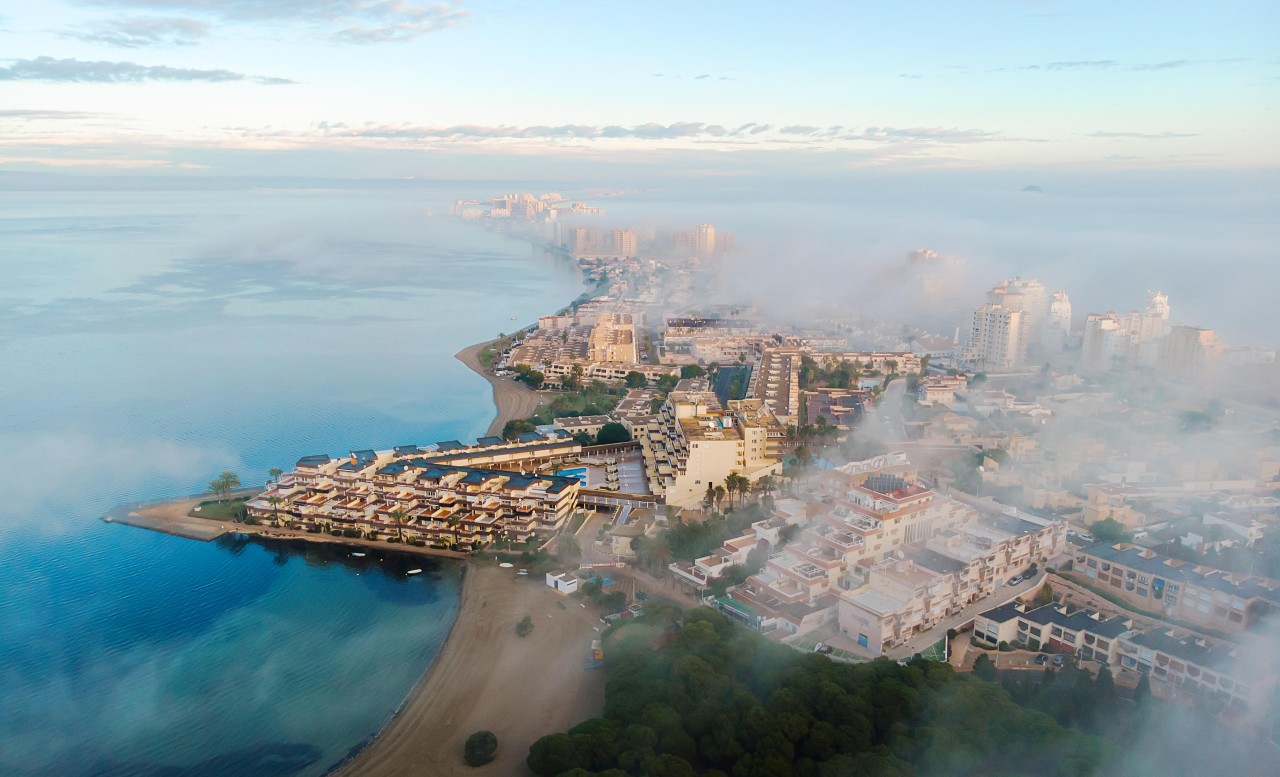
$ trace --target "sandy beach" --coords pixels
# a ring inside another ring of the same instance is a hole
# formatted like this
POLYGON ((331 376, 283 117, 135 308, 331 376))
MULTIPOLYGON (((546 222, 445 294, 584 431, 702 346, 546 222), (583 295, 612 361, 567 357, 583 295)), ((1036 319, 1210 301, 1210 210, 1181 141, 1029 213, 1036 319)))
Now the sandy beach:
POLYGON ((497 413, 487 432, 490 436, 499 434, 508 420, 528 418, 544 400, 539 394, 511 378, 500 378, 486 371, 479 361, 479 353, 491 343, 489 341, 466 347, 455 356, 471 369, 486 379, 492 386, 493 398, 497 413))
POLYGON ((343 777, 408 777, 412 775, 529 775, 524 763, 531 743, 542 736, 563 730, 602 711, 605 677, 602 670, 583 670, 599 621, 575 601, 558 596, 537 579, 515 576, 514 570, 488 565, 468 564, 457 621, 439 655, 401 709, 372 744, 334 773, 343 777), (495 732, 500 745, 496 760, 474 770, 462 762, 462 745, 470 734, 485 729, 495 732), (527 614, 533 617, 534 633, 524 638, 515 635, 515 625, 527 614))

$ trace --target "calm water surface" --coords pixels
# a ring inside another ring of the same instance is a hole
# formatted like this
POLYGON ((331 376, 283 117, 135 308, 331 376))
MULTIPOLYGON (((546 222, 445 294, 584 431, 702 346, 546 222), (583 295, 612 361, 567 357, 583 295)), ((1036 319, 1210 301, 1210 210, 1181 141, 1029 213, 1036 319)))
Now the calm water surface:
POLYGON ((520 243, 423 215, 453 198, 451 194, 353 191, 256 191, 169 193, 0 193, 0 722, 0 775, 319 775, 380 727, 431 662, 457 609, 457 567, 446 563, 406 578, 406 562, 387 554, 355 560, 342 551, 189 541, 98 521, 115 504, 199 492, 218 471, 232 468, 247 483, 262 482, 271 466, 288 468, 300 455, 481 435, 493 413, 487 385, 451 357, 462 346, 533 319, 582 291, 576 271, 520 243))

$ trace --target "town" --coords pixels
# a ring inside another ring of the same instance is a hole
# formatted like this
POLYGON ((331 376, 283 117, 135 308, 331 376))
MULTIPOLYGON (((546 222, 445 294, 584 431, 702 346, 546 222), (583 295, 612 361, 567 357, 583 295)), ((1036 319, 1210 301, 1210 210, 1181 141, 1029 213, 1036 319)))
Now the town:
MULTIPOLYGON (((603 209, 549 195, 517 194, 455 204, 454 216, 544 244, 579 265, 593 291, 534 325, 492 341, 482 355, 487 378, 540 393, 538 411, 474 442, 442 441, 303 458, 247 504, 250 520, 305 531, 461 552, 516 551, 545 559, 547 585, 569 593, 607 568, 677 590, 773 640, 847 661, 928 654, 967 670, 986 662, 1012 668, 1072 664, 1171 699, 1211 698, 1223 709, 1247 710, 1273 691, 1275 645, 1263 627, 1280 604, 1280 448, 1276 444, 1280 415, 1270 397, 1250 392, 1250 377, 1275 378, 1275 352, 1226 347, 1209 329, 1173 323, 1168 296, 1150 291, 1142 311, 1073 315, 1068 295, 1026 277, 994 285, 951 336, 835 310, 801 323, 776 319, 750 305, 701 304, 703 291, 731 267, 737 240, 709 224, 669 234, 633 227, 574 226, 574 217, 599 218, 603 209)), ((924 299, 941 303, 960 260, 923 249, 908 253, 904 264, 924 299)))

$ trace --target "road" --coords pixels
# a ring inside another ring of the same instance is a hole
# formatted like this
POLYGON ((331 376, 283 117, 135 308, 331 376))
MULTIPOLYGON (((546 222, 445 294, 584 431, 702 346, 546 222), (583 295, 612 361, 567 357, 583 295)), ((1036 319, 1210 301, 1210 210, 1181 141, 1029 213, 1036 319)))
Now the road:
POLYGON ((906 380, 898 379, 891 382, 879 401, 864 420, 864 430, 879 437, 887 444, 906 442, 907 438, 902 410, 902 405, 906 389, 906 380))

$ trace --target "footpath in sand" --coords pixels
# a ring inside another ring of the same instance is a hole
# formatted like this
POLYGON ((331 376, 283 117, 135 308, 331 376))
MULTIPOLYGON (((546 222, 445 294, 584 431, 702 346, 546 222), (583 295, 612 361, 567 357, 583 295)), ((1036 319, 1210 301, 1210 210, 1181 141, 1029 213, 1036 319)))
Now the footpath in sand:
POLYGON ((491 383, 497 415, 486 433, 492 435, 500 434, 504 425, 510 420, 529 418, 543 401, 543 397, 521 383, 509 378, 500 378, 486 371, 479 360, 479 353, 490 344, 486 342, 470 346, 456 354, 456 358, 491 383))
POLYGON ((525 762, 530 745, 543 735, 562 731, 602 712, 605 680, 603 670, 584 670, 599 620, 574 600, 562 598, 537 579, 515 576, 514 570, 471 564, 467 569, 458 616, 449 637, 425 677, 376 740, 335 774, 341 777, 416 777, 454 775, 529 775, 525 762), (499 743, 498 757, 491 763, 473 770, 462 761, 463 745, 469 735, 480 730, 494 731, 499 743), (518 637, 514 626, 526 615, 532 615, 534 630, 528 637, 518 637))

